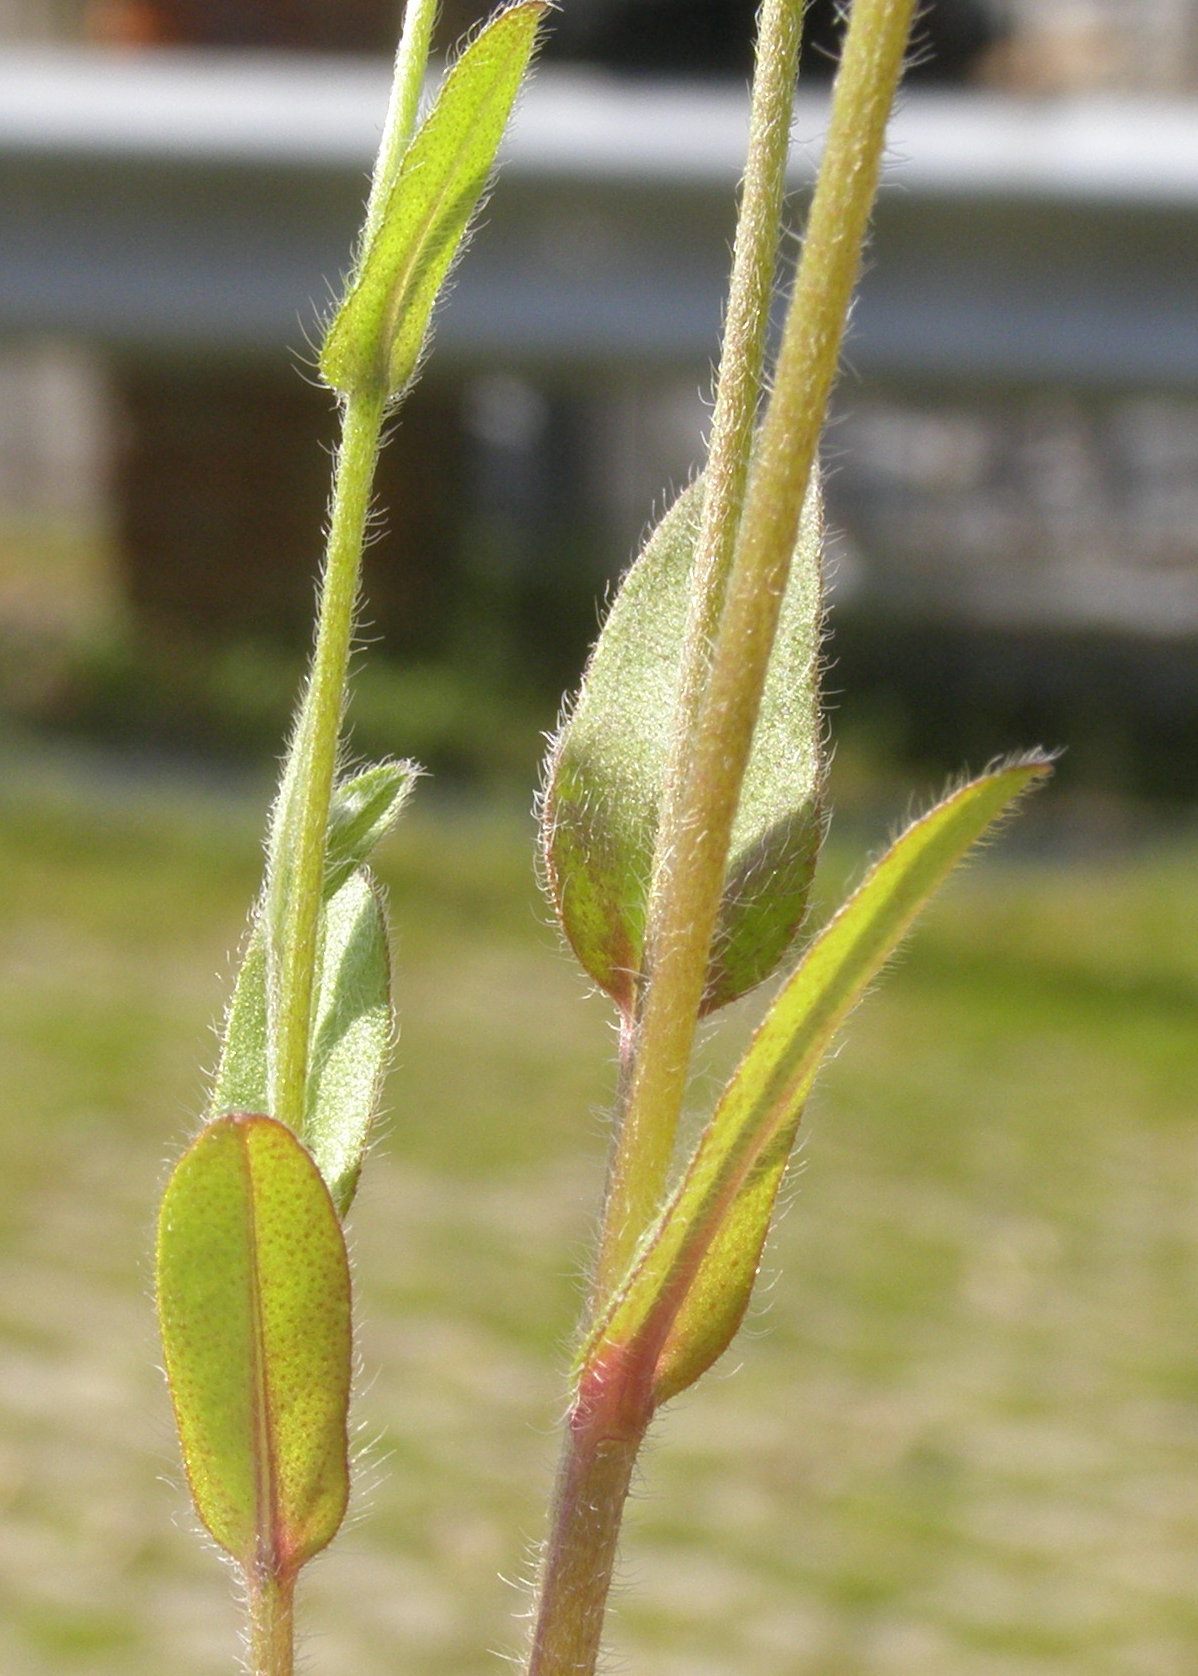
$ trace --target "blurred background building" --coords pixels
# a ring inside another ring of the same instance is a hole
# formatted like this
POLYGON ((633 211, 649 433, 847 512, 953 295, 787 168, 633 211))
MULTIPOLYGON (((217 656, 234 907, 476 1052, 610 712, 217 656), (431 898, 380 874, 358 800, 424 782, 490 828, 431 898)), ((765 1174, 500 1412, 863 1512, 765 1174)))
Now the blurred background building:
MULTIPOLYGON (((879 212, 877 274, 867 283, 828 444, 840 727, 883 750, 951 763, 1031 741, 1070 744, 1067 775, 1172 796, 1198 787, 1198 355, 1184 266, 1198 236, 1198 186, 1176 155, 1198 79, 1198 0, 942 0, 926 10, 897 147, 902 193, 879 212), (1077 340, 1064 343, 1040 302, 1076 288, 1077 340)), ((218 751, 273 747, 306 633, 327 481, 330 404, 304 372, 320 305, 347 248, 330 237, 324 267, 298 268, 285 327, 264 324, 267 242, 297 209, 285 196, 247 204, 252 185, 274 191, 283 150, 303 163, 313 225, 352 229, 368 149, 329 116, 304 133, 302 93, 330 84, 378 101, 398 12, 384 0, 0 0, 0 74, 47 99, 0 120, 0 179, 15 230, 0 294, 0 703, 27 722, 218 751), (211 251, 226 241, 241 303, 206 299, 184 263, 172 274, 158 246, 176 214, 211 251), (110 258, 118 237, 134 276, 138 250, 158 278, 154 296, 110 258), (229 111, 195 96, 173 105, 189 69, 229 111)), ((602 594, 669 486, 684 482, 700 456, 733 186, 704 136, 735 118, 749 66, 753 6, 741 0, 567 0, 525 116, 543 144, 559 114, 615 98, 655 114, 665 148, 579 166, 538 222, 527 180, 565 178, 570 165, 520 152, 438 333, 442 341, 384 459, 380 487, 387 528, 369 557, 368 632, 382 644, 360 724, 450 770, 505 759, 495 717, 540 718, 577 672, 602 594), (540 240, 559 313, 531 286, 475 303, 489 268, 522 235, 540 240), (604 266, 630 274, 619 319, 602 319, 604 266), (694 253, 694 299, 671 294, 673 245, 694 253), (671 225, 653 230, 667 170, 671 225)), ((809 12, 804 89, 827 81, 841 29, 835 6, 816 0, 809 12)), ((478 20, 477 0, 447 0, 445 42, 478 20)), ((806 92, 798 138, 812 146, 824 96, 806 92)))

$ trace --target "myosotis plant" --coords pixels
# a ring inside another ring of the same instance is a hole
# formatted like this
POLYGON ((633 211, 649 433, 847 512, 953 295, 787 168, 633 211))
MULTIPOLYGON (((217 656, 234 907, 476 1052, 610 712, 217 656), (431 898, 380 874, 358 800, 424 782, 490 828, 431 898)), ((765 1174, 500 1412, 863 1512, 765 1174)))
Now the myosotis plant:
MULTIPOLYGON (((915 0, 855 0, 792 297, 765 399, 767 323, 774 293, 802 0, 763 0, 746 169, 707 468, 666 513, 623 582, 547 764, 542 806, 542 867, 567 940, 618 1012, 620 1049, 610 1171, 528 1647, 528 1676, 587 1676, 595 1667, 623 1508, 638 1450, 657 1408, 696 1381, 726 1349, 744 1317, 805 1099, 837 1030, 948 871, 1048 764, 1032 755, 961 786, 899 838, 793 965, 689 1156, 674 1157, 698 1021, 762 982, 788 959, 804 923, 822 827, 823 739, 818 697, 822 531, 816 454, 915 0)), ((543 0, 523 0, 497 15, 462 51, 418 124, 435 4, 410 0, 355 268, 325 339, 319 366, 343 413, 314 653, 270 822, 265 878, 230 1005, 206 1125, 170 1178, 159 1223, 158 1296, 166 1363, 189 1480, 200 1517, 244 1577, 253 1676, 288 1676, 293 1666, 292 1600, 298 1570, 337 1533, 348 1497, 347 1415, 352 1368, 350 1282, 343 1231, 376 1109, 393 1029, 385 909, 365 864, 409 796, 418 770, 400 761, 343 773, 342 719, 374 465, 384 423, 417 372, 434 303, 484 189, 542 22, 543 0)))

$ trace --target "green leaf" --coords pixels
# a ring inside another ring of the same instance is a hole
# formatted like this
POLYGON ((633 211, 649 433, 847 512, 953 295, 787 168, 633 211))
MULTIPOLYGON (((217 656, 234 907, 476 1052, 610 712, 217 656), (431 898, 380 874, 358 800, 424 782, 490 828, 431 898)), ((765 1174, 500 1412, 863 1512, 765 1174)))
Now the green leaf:
MULTIPOLYGON (((410 795, 420 769, 408 762, 385 762, 370 767, 338 786, 333 796, 321 929, 321 969, 318 976, 305 1122, 301 1137, 313 1152, 342 1215, 352 1199, 378 1097, 394 1025, 389 996, 389 964, 385 916, 380 899, 367 874, 356 870, 394 823, 410 795)), ((267 970, 264 920, 261 905, 256 909, 225 1022, 220 1056, 207 1115, 269 1109, 267 970)))
POLYGON ((652 1361, 654 1403, 660 1403, 695 1381, 726 1348, 741 1321, 751 1291, 779 1184, 808 1092, 840 1025, 910 928, 925 903, 966 851, 1027 787, 1047 774, 1050 764, 1038 755, 992 772, 952 793, 897 841, 818 937, 774 1002, 724 1093, 690 1163, 581 1353, 584 1368, 608 1346, 652 1361))
POLYGON ((724 1353, 741 1326, 755 1285, 779 1190, 790 1159, 801 1112, 800 1105, 791 1124, 782 1127, 774 1143, 765 1150, 759 1163, 750 1171, 731 1208, 716 1229, 657 1358, 653 1386, 654 1406, 659 1406, 697 1381, 724 1353))
MULTIPOLYGON (((543 807, 545 872, 566 934, 586 972, 626 1011, 631 1008, 643 955, 645 913, 664 784, 673 737, 690 581, 702 508, 702 478, 684 492, 665 515, 622 583, 585 673, 579 696, 550 754, 543 807)), ((822 758, 818 695, 822 526, 818 490, 808 496, 732 838, 725 889, 705 995, 705 1011, 725 1004, 769 976, 792 943, 806 911, 820 833, 822 758)))
POLYGON ((189 1481, 200 1517, 217 1542, 245 1567, 287 1578, 330 1541, 342 1521, 348 1494, 347 1416, 351 1371, 350 1277, 341 1226, 317 1166, 288 1129, 267 1117, 225 1117, 206 1127, 170 1177, 160 1216, 157 1255, 157 1299, 166 1366, 189 1481))
POLYGON ((386 761, 370 766, 337 786, 333 794, 329 819, 325 885, 325 900, 330 899, 355 869, 361 865, 395 823, 411 795, 421 770, 415 763, 404 761, 386 761))
POLYGON ((824 535, 821 498, 817 489, 805 505, 787 590, 754 734, 752 751, 734 823, 722 904, 715 932, 704 1006, 710 1012, 748 992, 775 970, 791 946, 806 915, 822 833, 823 741, 819 696, 819 652, 823 619, 822 558, 824 535))
MULTIPOLYGON (((365 868, 345 879, 322 910, 321 962, 317 985, 304 1125, 300 1137, 313 1153, 341 1215, 351 1203, 377 1105, 394 1031, 386 919, 378 892, 365 868)), ((263 922, 259 913, 252 927, 226 1019, 222 1050, 209 1105, 209 1116, 259 1109, 268 1103, 266 952, 263 922)))
POLYGON ((524 0, 498 15, 464 50, 447 73, 434 106, 407 151, 388 197, 377 231, 361 255, 347 295, 326 336, 320 363, 322 374, 332 388, 346 394, 382 391, 392 396, 404 390, 417 369, 435 300, 486 186, 546 8, 543 0, 524 0))
POLYGON ((221 1051, 208 1106, 209 1118, 232 1112, 259 1111, 270 1106, 267 1042, 267 993, 266 938, 260 906, 254 915, 223 1028, 221 1051))
POLYGON ((320 1168, 339 1213, 344 1214, 352 1200, 378 1102, 394 1030, 390 993, 390 966, 385 915, 376 887, 364 868, 347 879, 327 906, 307 1091, 307 1106, 302 1137, 320 1168))

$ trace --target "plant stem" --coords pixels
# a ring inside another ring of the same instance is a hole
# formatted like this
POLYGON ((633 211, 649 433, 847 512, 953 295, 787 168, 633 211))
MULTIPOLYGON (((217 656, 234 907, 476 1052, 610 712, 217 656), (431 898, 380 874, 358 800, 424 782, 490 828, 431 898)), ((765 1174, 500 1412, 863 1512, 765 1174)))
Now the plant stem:
POLYGON ((830 125, 759 448, 740 521, 705 684, 686 746, 685 767, 659 835, 637 1056, 605 1220, 597 1297, 617 1282, 661 1197, 680 1116, 733 825, 809 477, 813 466, 880 168, 886 122, 901 68, 915 0, 855 0, 835 88, 830 125))
MULTIPOLYGON (((733 556, 760 397, 782 215, 803 7, 795 0, 764 0, 760 18, 747 159, 738 215, 729 296, 683 653, 676 727, 663 804, 648 913, 647 968, 658 968, 657 951, 677 943, 677 893, 668 891, 669 859, 684 838, 686 811, 681 805, 687 762, 733 556)), ((676 1128, 670 1102, 653 1087, 656 1073, 681 1051, 683 1081, 691 1044, 671 1041, 652 981, 642 995, 624 1101, 619 1108, 596 1279, 596 1294, 602 1296, 618 1280, 664 1189, 676 1128)))
MULTIPOLYGON (((687 656, 689 735, 680 745, 680 768, 655 857, 647 980, 605 1214, 595 1302, 615 1286, 662 1193, 677 1129, 739 794, 796 537, 880 170, 882 145, 916 0, 855 0, 837 83, 828 134, 759 452, 738 519, 736 482, 754 401, 751 384, 736 390, 719 444, 727 449, 727 503, 709 528, 704 601, 695 607, 687 656)), ((595 1363, 583 1368, 557 1484, 528 1676, 592 1676, 623 1505, 649 1404, 633 1399, 633 1382, 645 1389, 645 1368, 621 1368, 617 1361, 608 1372, 605 1399, 613 1412, 624 1402, 641 1417, 637 1427, 617 1429, 618 1448, 604 1454, 585 1391, 605 1382, 595 1363)), ((762 7, 759 80, 802 7, 762 7)), ((771 117, 789 134, 789 89, 771 117)), ((610 1345, 596 1353, 596 1364, 616 1350, 610 1345)), ((720 385, 738 374, 720 369, 720 385)))
MULTIPOLYGON (((784 582, 840 352, 840 346, 879 175, 887 122, 917 0, 855 0, 836 84, 824 158, 805 233, 801 260, 776 367, 775 388, 764 422, 759 457, 746 502, 721 633, 723 658, 715 657, 708 694, 708 711, 718 716, 720 697, 738 684, 734 664, 742 633, 759 660, 762 678, 769 648, 760 649, 763 632, 752 627, 755 616, 771 623, 777 616, 775 592, 784 582)), ((752 732, 752 718, 742 721, 740 732, 752 732)))
POLYGON ((571 1426, 564 1443, 554 1498, 554 1517, 541 1571, 534 1635, 527 1668, 528 1676, 588 1676, 595 1670, 623 1512, 636 1456, 643 1438, 643 1427, 625 1436, 605 1436, 595 1422, 571 1426))
MULTIPOLYGON (((753 121, 755 176, 746 180, 744 216, 770 215, 738 232, 737 277, 729 307, 729 346, 722 365, 699 572, 704 596, 693 605, 688 626, 680 735, 655 860, 646 984, 634 1034, 621 1042, 622 1120, 613 1156, 592 1308, 610 1293, 659 1203, 676 1134, 734 819, 791 558, 877 182, 887 117, 900 70, 915 0, 856 0, 834 95, 832 117, 756 465, 743 491, 761 373, 761 342, 776 251, 776 229, 787 142, 799 0, 769 0, 763 5, 753 121)), ((601 1347, 582 1372, 563 1449, 542 1572, 528 1676, 593 1676, 624 1501, 651 1407, 652 1368, 622 1366, 613 1346, 601 1347)))
POLYGON ((438 10, 438 0, 407 0, 401 34, 396 53, 390 97, 366 209, 361 241, 361 252, 366 251, 382 223, 389 194, 415 130, 420 98, 428 65, 431 36, 438 10))
POLYGON ((738 213, 728 305, 705 476, 705 497, 697 540, 680 684, 678 725, 662 824, 668 835, 675 820, 687 745, 701 701, 733 556, 745 490, 760 397, 783 214, 801 30, 801 8, 791 0, 764 0, 761 13, 758 58, 753 87, 746 168, 738 213))
POLYGON ((272 1115, 300 1133, 304 1119, 309 1047, 330 803, 336 768, 363 547, 385 404, 382 391, 347 399, 337 460, 313 657, 297 724, 272 821, 267 873, 267 906, 270 1012, 268 1036, 272 1115))
POLYGON ((295 1576, 279 1578, 270 1571, 247 1577, 249 1613, 249 1676, 294 1676, 294 1600, 295 1576))

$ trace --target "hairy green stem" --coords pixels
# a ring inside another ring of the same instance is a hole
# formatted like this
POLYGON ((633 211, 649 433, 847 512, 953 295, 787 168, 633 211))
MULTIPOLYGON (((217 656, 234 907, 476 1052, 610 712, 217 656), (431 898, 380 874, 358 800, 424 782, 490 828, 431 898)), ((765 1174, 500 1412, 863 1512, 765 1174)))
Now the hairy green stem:
MULTIPOLYGON (((363 548, 387 395, 382 384, 350 395, 344 406, 312 663, 271 824, 265 898, 268 960, 268 1049, 271 1114, 299 1133, 303 1128, 329 812, 337 764, 363 548)), ((438 0, 407 0, 389 104, 369 194, 359 260, 379 231, 392 187, 414 133, 438 0)))
POLYGON ((249 1619, 248 1676, 294 1676, 294 1576, 279 1578, 269 1571, 247 1577, 249 1619))
MULTIPOLYGON (((716 488, 707 490, 701 568, 704 597, 692 607, 687 642, 683 730, 655 862, 647 981, 635 1030, 621 1044, 622 1113, 609 1182, 593 1306, 617 1283, 664 1187, 681 1107, 735 814, 787 576, 878 177, 887 116, 900 72, 915 0, 856 0, 834 95, 831 122, 759 451, 740 510, 761 373, 758 339, 776 254, 776 199, 770 226, 747 230, 738 241, 738 282, 730 302, 729 325, 743 332, 722 366, 713 450, 716 488)), ((576 1396, 558 1477, 539 1591, 529 1676, 593 1676, 622 1511, 649 1408, 637 1397, 652 1369, 584 1366, 581 1388, 601 1389, 608 1414, 633 1414, 633 1423, 604 1429, 582 1391, 576 1396)), ((759 175, 744 197, 780 192, 788 137, 794 40, 801 0, 766 0, 753 109, 759 175)))
MULTIPOLYGON (((760 19, 746 167, 741 196, 698 539, 683 652, 678 715, 663 805, 648 914, 647 965, 655 966, 654 950, 675 943, 678 929, 670 917, 681 908, 676 893, 666 889, 670 856, 684 840, 686 811, 682 806, 686 767, 735 546, 760 396, 782 216, 803 6, 796 0, 764 0, 760 19)), ((617 1127, 595 1283, 596 1297, 603 1296, 618 1279, 662 1194, 677 1127, 653 1086, 658 1068, 679 1046, 662 1037, 663 1015, 651 988, 643 995, 622 1100, 617 1105, 617 1127)))
POLYGON ((688 741, 699 710, 732 561, 747 481, 756 419, 762 388, 770 313, 782 225, 801 32, 801 8, 791 0, 765 0, 761 10, 758 62, 754 77, 746 168, 738 213, 728 302, 705 476, 704 503, 697 540, 682 667, 674 757, 661 825, 667 837, 675 821, 688 741))
POLYGON ((396 53, 390 97, 366 209, 361 241, 362 252, 368 248, 384 218, 388 197, 414 133, 429 57, 431 36, 439 8, 438 0, 407 0, 401 34, 396 53))
POLYGON ((382 392, 347 399, 336 469, 313 657, 296 728, 272 820, 267 873, 270 1092, 273 1116, 300 1133, 303 1126, 329 811, 335 777, 364 541, 385 404, 382 392))
POLYGON ((636 1060, 619 1146, 626 1165, 615 1171, 606 1219, 600 1286, 615 1284, 659 1202, 677 1129, 723 885, 730 839, 805 495, 816 452, 880 169, 887 118, 900 73, 915 0, 855 0, 834 93, 831 120, 756 462, 751 474, 702 699, 686 748, 686 766, 660 834, 650 917, 651 934, 636 1060))

